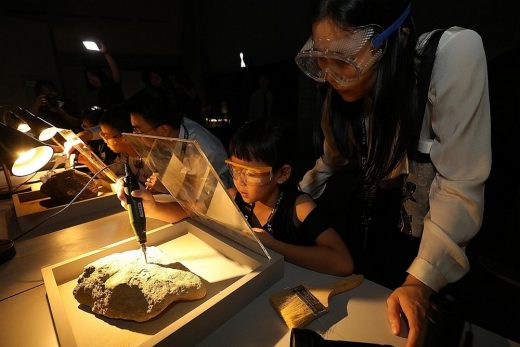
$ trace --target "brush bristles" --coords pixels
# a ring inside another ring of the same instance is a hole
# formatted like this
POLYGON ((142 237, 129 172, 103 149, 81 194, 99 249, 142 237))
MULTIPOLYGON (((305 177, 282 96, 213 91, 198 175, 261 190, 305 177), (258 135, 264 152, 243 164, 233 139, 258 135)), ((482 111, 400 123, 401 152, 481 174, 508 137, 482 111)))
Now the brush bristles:
POLYGON ((298 296, 294 291, 289 290, 273 295, 270 299, 271 304, 289 328, 298 327, 303 327, 312 321, 316 316, 311 308, 303 301, 298 296))

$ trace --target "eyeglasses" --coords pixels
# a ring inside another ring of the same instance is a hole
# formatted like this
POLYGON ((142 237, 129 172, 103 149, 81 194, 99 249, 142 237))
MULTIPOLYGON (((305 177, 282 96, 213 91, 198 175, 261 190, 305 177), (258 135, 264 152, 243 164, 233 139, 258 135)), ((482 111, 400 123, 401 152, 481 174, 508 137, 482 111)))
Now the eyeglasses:
POLYGON ((396 21, 383 30, 380 26, 375 24, 357 27, 346 31, 346 37, 336 40, 322 39, 315 42, 311 37, 305 44, 295 58, 296 63, 302 71, 317 82, 325 82, 325 77, 329 76, 336 82, 341 85, 347 85, 358 80, 361 75, 381 59, 385 50, 387 40, 391 34, 399 29, 411 12, 411 5, 408 5, 404 11, 396 21))
POLYGON ((145 131, 143 131, 139 128, 133 127, 133 133, 136 134, 147 134, 152 131, 161 126, 162 125, 167 124, 165 123, 161 123, 157 125, 156 125, 145 131))
POLYGON ((120 133, 116 135, 111 135, 107 133, 101 132, 99 132, 100 137, 108 144, 113 144, 121 139, 123 135, 120 133))
POLYGON ((295 61, 299 68, 307 75, 318 82, 324 82, 327 75, 340 85, 348 85, 358 80, 361 75, 382 58, 386 45, 386 41, 382 42, 377 48, 373 46, 372 38, 382 32, 382 28, 375 25, 360 27, 347 31, 348 34, 344 38, 333 40, 327 38, 314 41, 311 36, 297 55, 295 61))
POLYGON ((272 167, 252 167, 236 163, 230 160, 225 160, 229 170, 234 180, 240 180, 244 185, 259 186, 265 185, 271 182, 273 177, 272 171, 272 167))

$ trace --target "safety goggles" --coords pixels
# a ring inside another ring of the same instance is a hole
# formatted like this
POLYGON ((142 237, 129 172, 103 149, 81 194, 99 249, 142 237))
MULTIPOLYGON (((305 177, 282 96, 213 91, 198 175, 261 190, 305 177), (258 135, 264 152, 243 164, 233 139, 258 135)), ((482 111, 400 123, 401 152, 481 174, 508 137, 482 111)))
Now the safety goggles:
POLYGON ((295 58, 296 65, 307 75, 314 80, 321 83, 325 82, 327 75, 340 85, 347 85, 359 80, 360 76, 380 60, 385 51, 386 47, 387 38, 400 27, 411 11, 410 4, 397 20, 386 29, 374 24, 365 26, 355 27, 345 30, 345 36, 341 38, 333 40, 328 38, 321 38, 315 41, 312 37, 307 41, 295 58))
POLYGON ((240 164, 234 162, 230 160, 225 160, 229 170, 234 180, 239 180, 245 185, 256 186, 260 186, 265 185, 271 182, 273 177, 272 167, 253 167, 240 164))

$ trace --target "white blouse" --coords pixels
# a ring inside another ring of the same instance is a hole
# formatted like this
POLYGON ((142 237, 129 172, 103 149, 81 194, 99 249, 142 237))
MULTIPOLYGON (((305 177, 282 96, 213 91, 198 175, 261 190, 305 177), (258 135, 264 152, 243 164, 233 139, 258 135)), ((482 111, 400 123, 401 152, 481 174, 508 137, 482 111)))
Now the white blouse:
MULTIPOLYGON (((457 27, 452 27, 444 32, 439 43, 433 68, 421 136, 422 143, 429 143, 431 161, 436 170, 429 194, 430 209, 424 219, 424 226, 418 255, 406 271, 436 291, 447 284, 458 280, 469 271, 469 264, 464 248, 481 227, 484 203, 484 183, 488 176, 491 168, 491 152, 490 113, 488 89, 486 57, 480 36, 474 31, 457 27)), ((334 152, 324 143, 324 157, 318 159, 314 168, 307 172, 300 183, 300 189, 317 198, 323 193, 327 180, 338 168, 326 164, 338 161, 334 152)), ((406 157, 401 167, 393 170, 391 177, 408 167, 406 157)))

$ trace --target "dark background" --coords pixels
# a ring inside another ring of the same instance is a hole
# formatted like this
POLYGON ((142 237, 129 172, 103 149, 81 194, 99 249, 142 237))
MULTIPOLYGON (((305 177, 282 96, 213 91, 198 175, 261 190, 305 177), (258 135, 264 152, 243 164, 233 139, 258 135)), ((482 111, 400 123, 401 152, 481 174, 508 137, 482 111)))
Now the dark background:
MULTIPOLYGON (((86 38, 99 39, 105 43, 122 70, 122 85, 126 98, 142 88, 141 73, 145 68, 153 66, 182 71, 192 78, 205 104, 213 104, 216 113, 222 101, 226 101, 231 115, 237 120, 246 118, 248 97, 257 85, 257 76, 263 72, 270 77, 277 113, 306 125, 311 116, 306 99, 312 99, 314 84, 300 74, 293 62, 294 56, 310 34, 309 11, 311 0, 187 0, 165 1, 158 0, 138 1, 38 1, 19 0, 10 2, 2 1, 0 13, 0 40, 1 46, 0 83, 0 104, 30 105, 34 99, 33 83, 39 79, 48 79, 55 82, 65 96, 77 102, 82 109, 95 103, 94 93, 88 91, 84 83, 83 70, 86 65, 94 65, 107 69, 103 56, 86 51, 80 42, 86 38), (240 69, 239 52, 244 52, 247 68, 240 69)), ((514 47, 520 39, 520 31, 513 1, 417 1, 414 17, 419 32, 456 25, 476 30, 483 38, 488 58, 491 60, 514 47)))
MULTIPOLYGON (((80 41, 89 38, 103 41, 121 69, 123 92, 127 98, 143 87, 140 74, 144 69, 154 66, 185 73, 194 83, 204 104, 213 106, 212 113, 220 113, 221 102, 226 102, 235 126, 246 120, 249 97, 256 87, 259 74, 267 74, 271 80, 270 87, 274 95, 273 113, 294 120, 300 134, 300 154, 311 153, 310 133, 316 114, 314 83, 299 72, 293 61, 295 55, 310 34, 309 12, 311 0, 184 0, 164 1, 158 0, 136 1, 51 1, 19 0, 8 2, 3 0, 0 6, 0 47, 1 53, 0 76, 0 104, 14 104, 29 107, 34 100, 34 82, 40 79, 48 79, 55 82, 64 96, 74 100, 82 109, 95 104, 95 93, 87 89, 82 72, 88 64, 109 70, 101 54, 86 51, 80 41), (239 52, 244 52, 247 68, 240 69, 239 52)), ((460 1, 416 1, 414 15, 418 33, 456 25, 476 30, 482 36, 489 61, 515 47, 520 39, 520 29, 512 1, 460 1)), ((222 138, 225 143, 227 138, 225 133, 222 138)))
MULTIPOLYGON (((84 66, 91 65, 108 68, 102 56, 84 50, 81 41, 87 38, 98 39, 105 43, 120 67, 124 94, 127 98, 142 88, 141 73, 147 67, 155 66, 186 73, 193 81, 204 103, 212 106, 212 113, 219 114, 222 101, 227 103, 233 126, 226 132, 217 133, 226 145, 230 132, 246 119, 248 100, 261 73, 269 76, 274 97, 273 112, 294 122, 299 141, 299 156, 305 164, 314 159, 311 137, 313 125, 318 117, 315 84, 299 72, 292 59, 310 34, 309 8, 310 0, 191 0, 169 1, 154 0, 140 1, 18 1, 2 1, 0 8, 0 105, 11 104, 29 107, 35 99, 34 82, 40 79, 55 81, 63 95, 74 100, 83 108, 95 104, 95 95, 87 89, 83 75, 84 66), (244 52, 247 68, 240 69, 239 52, 244 52)), ((492 116, 493 168, 486 190, 486 209, 483 228, 467 249, 473 268, 454 291, 464 298, 469 319, 484 327, 518 341, 519 314, 520 262, 519 251, 520 217, 520 199, 518 162, 520 121, 519 55, 520 27, 516 1, 416 0, 414 18, 419 32, 456 25, 475 30, 482 36, 488 61, 492 116)))

